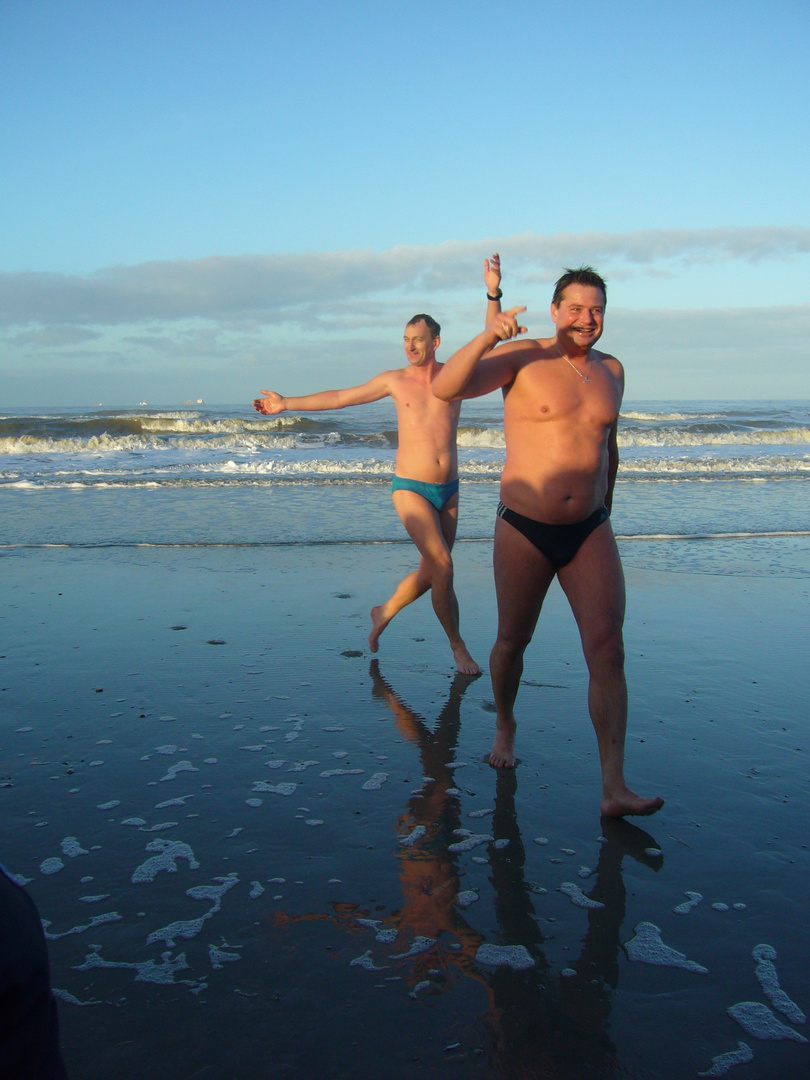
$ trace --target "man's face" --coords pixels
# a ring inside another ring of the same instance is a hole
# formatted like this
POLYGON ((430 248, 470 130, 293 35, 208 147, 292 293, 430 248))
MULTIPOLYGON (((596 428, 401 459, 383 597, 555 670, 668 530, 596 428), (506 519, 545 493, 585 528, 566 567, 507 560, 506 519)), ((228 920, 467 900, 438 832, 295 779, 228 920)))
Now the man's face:
POLYGON ((558 305, 551 304, 551 315, 556 326, 558 342, 564 352, 585 350, 593 346, 602 334, 605 305, 605 298, 601 290, 597 286, 571 284, 563 292, 558 305))
POLYGON ((404 333, 404 350, 409 363, 415 366, 424 366, 432 361, 435 357, 435 353, 440 341, 438 337, 433 337, 430 330, 424 320, 420 320, 416 323, 406 326, 404 333))

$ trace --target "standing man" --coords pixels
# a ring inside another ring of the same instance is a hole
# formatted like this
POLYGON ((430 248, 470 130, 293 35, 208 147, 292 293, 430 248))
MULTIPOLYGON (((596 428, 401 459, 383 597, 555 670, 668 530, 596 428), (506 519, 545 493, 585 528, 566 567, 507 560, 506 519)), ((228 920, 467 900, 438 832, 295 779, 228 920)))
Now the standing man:
MULTIPOLYGON (((523 655, 532 637, 548 588, 556 574, 577 622, 589 675, 588 708, 597 738, 602 776, 602 815, 655 814, 664 800, 639 796, 626 785, 623 772, 627 706, 622 627, 626 608, 623 572, 609 517, 618 464, 617 425, 624 384, 623 368, 615 357, 594 348, 602 333, 606 301, 605 282, 591 267, 566 271, 557 282, 550 307, 557 334, 547 339, 510 341, 527 330, 516 320, 526 307, 490 314, 486 330, 452 356, 434 380, 433 390, 443 401, 452 402, 503 389, 506 452, 494 538, 494 569, 498 609, 498 635, 489 660, 498 720, 489 763, 495 767, 514 767, 515 716, 513 711, 523 668, 523 655)), ((501 270, 495 256, 486 263, 486 274, 501 270)))
POLYGON ((306 412, 339 409, 391 397, 396 405, 399 439, 392 487, 394 507, 420 554, 419 568, 405 577, 385 604, 372 608, 369 647, 376 654, 380 636, 395 615, 430 589, 434 611, 449 640, 458 672, 470 675, 479 675, 481 670, 468 651, 459 631, 459 608, 453 585, 452 551, 457 529, 459 490, 457 455, 457 436, 460 402, 444 402, 432 394, 432 383, 441 369, 435 355, 440 343, 440 326, 430 315, 417 314, 404 327, 404 348, 408 363, 404 368, 382 372, 361 386, 321 392, 299 397, 284 397, 276 392, 261 390, 262 397, 253 401, 254 409, 268 416, 291 410, 306 412))

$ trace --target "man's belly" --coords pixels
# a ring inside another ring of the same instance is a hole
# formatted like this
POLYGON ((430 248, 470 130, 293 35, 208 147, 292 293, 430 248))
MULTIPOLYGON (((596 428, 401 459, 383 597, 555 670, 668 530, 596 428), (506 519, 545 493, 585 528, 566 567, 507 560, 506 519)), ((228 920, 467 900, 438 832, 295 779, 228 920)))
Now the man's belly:
POLYGON ((533 520, 550 524, 573 524, 583 521, 604 504, 607 491, 606 477, 599 475, 560 476, 549 479, 516 475, 505 470, 501 477, 500 499, 507 507, 533 520))

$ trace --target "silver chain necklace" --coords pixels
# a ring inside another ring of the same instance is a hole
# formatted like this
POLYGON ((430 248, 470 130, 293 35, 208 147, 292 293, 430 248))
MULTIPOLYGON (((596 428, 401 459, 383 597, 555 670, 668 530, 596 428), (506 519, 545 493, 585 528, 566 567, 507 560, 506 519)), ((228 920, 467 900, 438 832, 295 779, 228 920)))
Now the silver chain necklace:
MULTIPOLYGON (((567 355, 560 350, 559 345, 556 345, 559 354, 580 377, 586 383, 591 381, 589 375, 580 371, 567 356, 567 355)), ((587 371, 590 372, 592 361, 592 357, 589 352, 588 365, 587 371)))

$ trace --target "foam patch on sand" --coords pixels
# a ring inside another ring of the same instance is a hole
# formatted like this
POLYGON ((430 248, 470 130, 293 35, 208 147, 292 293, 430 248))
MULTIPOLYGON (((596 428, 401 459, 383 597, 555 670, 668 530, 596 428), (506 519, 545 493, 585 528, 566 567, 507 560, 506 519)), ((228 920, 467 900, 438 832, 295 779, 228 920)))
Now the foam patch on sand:
POLYGON ((179 984, 189 986, 194 993, 206 988, 206 983, 201 980, 179 980, 174 977, 178 971, 190 970, 184 952, 173 958, 170 952, 165 952, 161 955, 160 962, 149 960, 137 962, 117 961, 107 961, 100 956, 101 946, 92 944, 91 950, 82 964, 76 966, 75 970, 84 971, 100 968, 134 970, 136 981, 162 985, 179 984))
POLYGON ((737 1051, 730 1051, 712 1058, 712 1067, 704 1072, 699 1072, 697 1076, 710 1078, 723 1076, 731 1070, 734 1066, 750 1062, 754 1056, 753 1051, 745 1042, 739 1041, 737 1051))
POLYGON ((757 962, 755 973, 766 995, 770 1000, 773 1006, 795 1024, 806 1024, 806 1016, 796 1003, 792 1001, 781 988, 775 966, 773 962, 777 957, 776 950, 766 944, 760 944, 753 949, 752 956, 757 962))
POLYGON ((673 911, 678 914, 687 914, 700 904, 704 897, 700 893, 692 891, 688 891, 684 894, 688 897, 688 900, 674 907, 673 911))
POLYGON ((188 940, 198 935, 201 931, 204 923, 221 910, 221 897, 239 881, 237 875, 233 873, 224 877, 214 878, 220 884, 197 886, 186 890, 186 894, 193 899, 213 901, 213 906, 205 913, 197 919, 177 920, 164 927, 149 934, 145 944, 149 945, 162 940, 169 948, 173 948, 178 938, 188 940))
POLYGON ((465 852, 470 851, 481 845, 493 842, 494 837, 486 834, 474 834, 467 830, 461 829, 456 829, 453 834, 464 838, 448 846, 448 850, 454 852, 465 852))
POLYGON ((490 967, 508 967, 517 971, 527 970, 535 967, 536 962, 524 945, 501 946, 490 944, 482 944, 476 951, 475 958, 478 963, 490 967))
POLYGON ((806 1038, 783 1023, 775 1015, 767 1006, 759 1002, 746 1001, 738 1003, 728 1008, 728 1012, 749 1035, 761 1040, 787 1040, 804 1043, 808 1042, 806 1038))
POLYGON ((400 846, 407 847, 412 846, 425 836, 428 831, 424 825, 417 825, 407 836, 398 838, 398 843, 400 846))
POLYGON ((385 772, 376 772, 366 781, 362 785, 362 790, 380 790, 388 779, 389 774, 385 772))
POLYGON ((121 921, 122 916, 115 912, 110 912, 92 917, 90 922, 86 924, 75 926, 65 931, 58 933, 51 933, 48 928, 52 924, 46 920, 42 920, 43 929, 47 940, 57 940, 69 936, 82 933, 97 926, 107 923, 121 921))
POLYGON ((569 897, 572 903, 576 906, 588 909, 603 909, 605 905, 586 896, 576 884, 569 882, 563 882, 560 886, 560 892, 569 897))
POLYGON ((635 936, 623 946, 630 960, 660 966, 681 968, 691 972, 708 974, 707 968, 693 961, 688 960, 684 954, 664 944, 661 938, 661 929, 649 922, 640 922, 635 928, 635 936))
POLYGON ((161 872, 176 873, 178 869, 177 864, 177 859, 183 859, 187 861, 190 869, 198 869, 200 865, 196 859, 190 846, 180 841, 174 841, 158 839, 147 844, 146 850, 160 853, 153 856, 137 867, 130 878, 133 884, 153 881, 157 874, 161 872))

